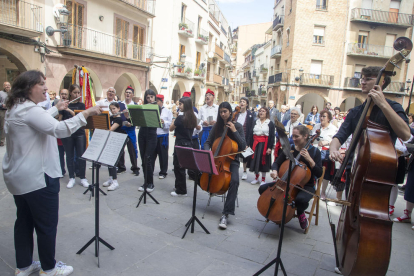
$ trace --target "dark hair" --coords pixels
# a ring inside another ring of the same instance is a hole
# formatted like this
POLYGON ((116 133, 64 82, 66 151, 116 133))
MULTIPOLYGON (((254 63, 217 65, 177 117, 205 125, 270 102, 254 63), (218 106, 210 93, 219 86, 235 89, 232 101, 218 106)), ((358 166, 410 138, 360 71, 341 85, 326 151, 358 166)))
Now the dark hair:
POLYGON ((46 79, 45 75, 41 72, 37 70, 29 70, 19 75, 14 81, 10 92, 5 104, 7 109, 10 109, 17 104, 22 103, 29 99, 29 93, 32 88, 36 85, 42 82, 42 79, 46 79))
POLYGON ((332 106, 331 102, 327 102, 325 105, 329 104, 330 105, 332 106))
POLYGON ((153 90, 149 89, 145 91, 144 98, 144 104, 148 104, 148 102, 146 98, 148 95, 154 95, 152 96, 156 97, 156 94, 153 90))
POLYGON ((408 113, 407 117, 411 117, 410 116, 414 119, 414 114, 412 113, 408 113))
POLYGON ((248 109, 249 105, 249 99, 247 97, 243 97, 239 99, 241 100, 239 101, 243 100, 246 101, 247 105, 246 109, 248 109))
POLYGON ((299 131, 299 134, 303 136, 307 136, 308 139, 310 135, 310 132, 308 128, 306 126, 302 125, 297 125, 299 126, 296 126, 292 129, 295 130, 295 129, 299 131))
POLYGON ((228 109, 230 113, 229 120, 231 120, 233 115, 232 107, 231 107, 230 103, 226 102, 222 102, 219 106, 218 108, 217 121, 214 127, 215 127, 215 138, 217 138, 221 136, 223 134, 224 126, 227 122, 224 122, 220 115, 220 109, 224 108, 228 109))
POLYGON ((311 108, 310 112, 313 113, 313 109, 315 108, 318 110, 316 112, 320 111, 319 110, 317 106, 315 105, 314 104, 311 108))
POLYGON ((321 116, 326 113, 330 123, 330 121, 331 121, 333 117, 331 112, 326 110, 322 110, 320 113, 320 117, 321 116))
POLYGON ((366 67, 362 68, 361 73, 362 76, 369 77, 376 77, 378 76, 381 69, 381 67, 377 66, 368 66, 370 67, 366 67))
POLYGON ((109 108, 111 105, 114 106, 119 109, 120 107, 118 103, 117 102, 114 102, 110 103, 109 108))
POLYGON ((184 107, 183 112, 184 117, 183 122, 184 127, 193 129, 194 128, 197 126, 197 119, 194 113, 193 107, 192 105, 192 101, 190 97, 183 97, 178 101, 182 103, 184 107))
POLYGON ((335 107, 334 110, 339 110, 340 113, 341 111, 341 109, 339 107, 335 107))
MULTIPOLYGON (((77 84, 72 84, 70 85, 68 90, 69 94, 68 97, 69 95, 69 100, 71 100, 71 94, 75 89, 79 89, 80 90, 80 86, 77 84)), ((82 91, 80 91, 81 92, 82 94, 82 91)))
MULTIPOLYGON (((258 112, 262 109, 266 111, 266 118, 269 119, 270 118, 270 114, 269 109, 264 106, 262 106, 259 110, 258 108, 258 112)), ((259 114, 258 117, 259 119, 259 114)))

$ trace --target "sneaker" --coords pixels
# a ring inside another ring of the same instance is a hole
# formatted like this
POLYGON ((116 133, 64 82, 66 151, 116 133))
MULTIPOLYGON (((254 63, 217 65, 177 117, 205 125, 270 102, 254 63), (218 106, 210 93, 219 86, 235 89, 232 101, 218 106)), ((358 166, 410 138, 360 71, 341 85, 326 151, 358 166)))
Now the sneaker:
POLYGON ((94 166, 90 166, 89 169, 92 169, 93 167, 94 166))
POLYGON ((80 185, 81 185, 86 188, 88 188, 90 184, 89 184, 87 179, 85 178, 83 179, 81 179, 80 185))
POLYGON ((226 229, 227 227, 227 218, 229 218, 225 215, 223 215, 220 220, 219 225, 220 228, 222 229, 226 229))
POLYGON ((391 217, 394 213, 395 206, 389 205, 389 214, 391 217))
POLYGON ((27 269, 23 271, 17 268, 16 267, 15 274, 17 276, 28 276, 33 273, 41 270, 41 266, 39 261, 34 261, 27 269))
POLYGON ((185 197, 188 195, 186 194, 177 194, 174 190, 172 193, 171 191, 171 196, 176 197, 185 197))
POLYGON ((247 172, 243 172, 242 177, 241 179, 244 180, 248 179, 247 178, 247 172))
POLYGON ((260 182, 258 181, 260 180, 256 179, 252 181, 251 184, 254 185, 258 184, 260 182))
POLYGON ((66 264, 59 261, 56 265, 54 269, 48 272, 45 272, 41 269, 39 273, 39 276, 63 276, 70 275, 73 271, 73 267, 71 266, 67 266, 66 264))
POLYGON ((133 170, 132 173, 133 174, 136 176, 139 176, 139 169, 135 170, 133 170))
POLYGON ((121 174, 126 172, 126 169, 117 169, 117 174, 121 174))
POLYGON ((159 179, 165 179, 167 177, 164 175, 159 175, 159 179))
POLYGON ((119 185, 117 180, 115 179, 116 180, 112 180, 112 184, 109 186, 107 190, 109 191, 113 191, 117 189, 118 187, 119 189, 119 185))
POLYGON ((266 181, 262 181, 261 180, 260 185, 266 184, 266 181))
POLYGON ((302 229, 306 229, 308 226, 308 219, 306 217, 305 213, 302 213, 302 214, 298 216, 299 222, 302 229))
POLYGON ((73 188, 75 184, 75 178, 70 178, 69 183, 68 181, 67 188, 69 189, 73 188))
POLYGON ((404 215, 400 217, 394 218, 393 221, 396 222, 409 222, 411 221, 411 217, 410 216, 411 212, 409 212, 406 208, 404 211, 404 215))
POLYGON ((143 185, 137 189, 139 190, 137 191, 143 192, 144 190, 144 185, 143 185))
POLYGON ((113 178, 111 176, 107 181, 102 184, 105 188, 106 187, 110 186, 113 182, 113 178))
POLYGON ((147 184, 147 189, 146 189, 148 193, 151 193, 154 189, 155 188, 154 184, 150 183, 152 184, 147 184))

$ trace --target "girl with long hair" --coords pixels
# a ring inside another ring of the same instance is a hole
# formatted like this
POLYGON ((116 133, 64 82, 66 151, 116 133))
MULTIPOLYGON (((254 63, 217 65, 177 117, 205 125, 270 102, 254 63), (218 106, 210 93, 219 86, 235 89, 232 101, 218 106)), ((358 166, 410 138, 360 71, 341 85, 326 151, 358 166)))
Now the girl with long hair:
MULTIPOLYGON (((227 136, 238 144, 238 151, 242 151, 246 149, 246 144, 242 125, 240 123, 231 121, 233 116, 232 107, 228 102, 222 102, 218 108, 217 122, 213 127, 204 145, 204 150, 210 150, 212 147, 215 140, 221 137, 226 127, 227 127, 227 136)), ((220 217, 219 227, 223 229, 227 229, 228 214, 234 215, 235 207, 235 202, 237 198, 239 183, 239 171, 240 165, 239 156, 236 156, 230 165, 231 178, 221 218, 220 217)))
MULTIPOLYGON (((194 113, 191 98, 187 97, 184 97, 179 100, 179 110, 184 114, 178 116, 172 123, 170 127, 170 131, 175 131, 176 140, 175 141, 175 146, 187 147, 192 148, 192 134, 194 129, 197 125, 197 119, 194 113)), ((186 178, 185 169, 180 167, 176 153, 174 148, 174 156, 173 160, 175 180, 175 191, 171 192, 171 196, 187 196, 186 178)))

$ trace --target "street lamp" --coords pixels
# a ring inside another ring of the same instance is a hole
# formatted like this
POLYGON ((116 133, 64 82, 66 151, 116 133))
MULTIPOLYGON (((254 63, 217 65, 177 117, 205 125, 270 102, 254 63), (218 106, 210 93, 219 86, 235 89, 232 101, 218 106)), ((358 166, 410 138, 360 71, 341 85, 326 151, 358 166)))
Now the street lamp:
POLYGON ((68 18, 70 14, 71 13, 67 10, 66 6, 62 6, 58 11, 59 17, 60 29, 55 30, 53 27, 49 26, 46 28, 46 32, 48 36, 53 36, 55 32, 59 32, 63 33, 67 32, 67 28, 68 18))

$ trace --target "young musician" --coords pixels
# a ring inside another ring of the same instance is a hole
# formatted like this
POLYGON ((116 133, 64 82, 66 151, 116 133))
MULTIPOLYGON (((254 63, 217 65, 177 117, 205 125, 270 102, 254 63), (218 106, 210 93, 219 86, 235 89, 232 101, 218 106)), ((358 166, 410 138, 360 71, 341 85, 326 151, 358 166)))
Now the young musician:
MULTIPOLYGON (((240 123, 231 121, 233 113, 231 105, 227 102, 222 102, 218 108, 217 123, 215 124, 210 132, 209 136, 204 145, 204 150, 210 150, 215 140, 221 137, 226 127, 228 127, 227 132, 228 137, 238 143, 238 151, 242 151, 246 149, 246 144, 244 136, 243 127, 240 123)), ((228 216, 229 214, 234 215, 235 207, 235 202, 237 198, 239 183, 239 171, 240 163, 237 155, 230 165, 231 178, 222 214, 219 224, 219 228, 225 229, 227 228, 228 216)))
POLYGON ((164 96, 159 94, 156 97, 156 101, 158 105, 161 109, 161 115, 160 113, 161 121, 163 124, 163 128, 157 128, 157 143, 153 158, 152 157, 152 162, 153 171, 155 166, 155 161, 159 155, 159 164, 160 166, 159 179, 163 179, 167 176, 168 166, 168 160, 169 138, 169 130, 172 120, 173 115, 171 111, 167 108, 163 106, 164 96))
MULTIPOLYGON (((371 121, 385 126, 389 129, 392 142, 394 145, 398 136, 400 138, 405 142, 411 139, 410 129, 408 126, 408 119, 401 105, 393 100, 386 99, 382 91, 390 81, 389 77, 386 77, 384 87, 377 85, 375 85, 376 79, 382 67, 372 67, 364 67, 361 72, 362 76, 361 79, 362 93, 367 94, 371 97, 375 104, 371 113, 370 118, 371 121)), ((353 108, 349 112, 336 135, 334 136, 330 145, 330 157, 332 160, 342 162, 343 157, 339 150, 341 146, 354 131, 356 127, 366 104, 366 100, 362 105, 353 108)), ((353 156, 350 156, 346 172, 346 196, 348 195, 350 179, 348 176, 350 172, 353 156)))
MULTIPOLYGON (((144 178, 147 182, 147 192, 152 192, 155 186, 153 180, 152 158, 156 149, 157 141, 157 127, 140 127, 138 135, 138 141, 141 158, 144 174, 144 178), (146 170, 144 169, 146 165, 146 170)), ((150 89, 145 91, 144 98, 144 104, 156 104, 156 95, 154 91, 150 89)), ((144 190, 144 184, 137 190, 143 192, 144 190)))
MULTIPOLYGON (((192 148, 191 137, 194 129, 197 125, 197 119, 193 110, 191 97, 184 97, 179 100, 179 108, 180 112, 183 112, 183 115, 179 115, 172 123, 169 129, 171 131, 175 131, 176 140, 175 142, 175 146, 187 147, 192 148)), ((175 183, 175 191, 171 192, 171 196, 177 197, 178 196, 187 196, 186 178, 185 169, 180 167, 176 153, 174 148, 174 159, 173 163, 174 167, 175 183)))
MULTIPOLYGON (((66 153, 66 162, 69 173, 69 181, 66 188, 72 188, 75 184, 75 149, 76 151, 76 163, 78 166, 79 170, 77 173, 81 180, 80 184, 86 188, 90 186, 85 176, 86 164, 86 160, 78 158, 82 156, 86 149, 86 135, 84 129, 79 129, 69 137, 61 139, 66 153)), ((76 115, 74 110, 85 110, 85 104, 77 100, 76 101, 68 105, 68 108, 59 112, 59 121, 64 121, 73 117, 76 115)), ((69 88, 70 101, 77 98, 81 95, 80 87, 76 84, 72 84, 69 88)))
POLYGON ((208 89, 205 95, 205 100, 206 104, 201 107, 199 112, 200 118, 203 128, 203 130, 201 136, 201 149, 204 149, 204 144, 208 137, 213 125, 216 123, 218 111, 218 106, 214 103, 215 95, 213 91, 209 89, 208 89))
MULTIPOLYGON (((292 133, 292 138, 295 144, 291 146, 293 156, 301 155, 299 161, 304 163, 311 171, 311 177, 308 183, 303 188, 311 193, 315 193, 315 183, 317 178, 321 177, 322 173, 321 153, 320 153, 319 149, 311 145, 307 150, 304 148, 309 138, 309 129, 302 125, 293 128, 292 133)), ((295 199, 295 203, 297 210, 297 214, 301 228, 305 230, 308 226, 308 221, 305 214, 305 210, 308 208, 309 202, 312 198, 312 195, 300 190, 299 191, 295 199)), ((274 180, 278 177, 283 177, 279 173, 280 166, 288 159, 282 150, 278 157, 273 163, 271 176, 274 180)), ((268 184, 264 184, 259 187, 259 193, 261 194, 273 185, 268 184)), ((290 189, 295 188, 291 186, 290 189)))
POLYGON ((275 127, 274 122, 270 121, 269 116, 269 110, 265 107, 260 107, 258 115, 258 119, 254 122, 251 134, 250 142, 250 146, 254 152, 254 155, 250 158, 249 167, 250 171, 255 173, 255 179, 250 183, 254 185, 259 183, 259 172, 262 172, 261 184, 265 183, 266 173, 270 171, 271 163, 271 154, 275 139, 275 127))
MULTIPOLYGON (((248 110, 249 105, 249 101, 247 97, 242 97, 240 100, 240 112, 235 120, 242 125, 245 137, 246 144, 248 147, 251 143, 253 128, 254 120, 254 116, 250 110, 248 110)), ((247 165, 248 161, 250 158, 249 157, 245 158, 242 156, 241 157, 243 161, 243 174, 241 179, 244 180, 248 179, 247 178, 247 165)))
MULTIPOLYGON (((115 167, 108 167, 109 177, 109 179, 105 182, 103 184, 104 187, 108 187, 108 191, 113 191, 119 188, 119 184, 117 180, 117 168, 115 167)), ((110 131, 126 134, 126 132, 122 129, 123 123, 123 121, 120 114, 113 116, 110 117, 110 121, 111 125, 110 131)), ((116 113, 120 112, 120 107, 118 103, 117 102, 114 102, 110 103, 109 108, 112 114, 116 114, 116 113)), ((121 153, 120 159, 124 158, 124 150, 122 150, 121 153)))

